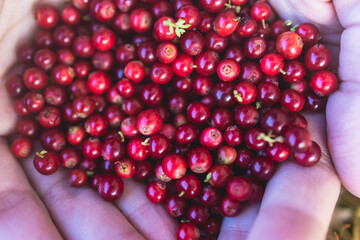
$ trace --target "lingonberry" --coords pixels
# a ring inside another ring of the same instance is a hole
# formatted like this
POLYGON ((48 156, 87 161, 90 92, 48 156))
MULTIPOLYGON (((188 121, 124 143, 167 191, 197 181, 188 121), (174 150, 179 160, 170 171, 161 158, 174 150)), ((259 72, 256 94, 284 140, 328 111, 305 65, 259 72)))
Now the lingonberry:
POLYGON ((203 96, 209 95, 213 84, 212 79, 209 77, 200 75, 196 75, 192 80, 192 89, 194 90, 196 94, 203 96))
POLYGON ((132 116, 137 115, 142 111, 144 107, 142 102, 139 98, 131 97, 133 98, 128 98, 123 100, 122 106, 122 110, 123 110, 125 114, 130 115, 132 116))
POLYGON ((123 193, 124 189, 124 184, 121 178, 115 175, 106 175, 100 180, 98 188, 98 191, 100 195, 104 200, 109 201, 114 201, 120 198, 123 193))
POLYGON ((24 83, 26 87, 32 90, 42 90, 47 85, 48 81, 48 77, 44 70, 41 69, 37 67, 31 67, 26 70, 23 76, 24 83))
POLYGON ((176 16, 175 14, 176 21, 180 21, 178 20, 181 19, 183 20, 187 30, 190 30, 194 28, 199 24, 200 20, 200 13, 198 9, 198 8, 193 5, 189 4, 190 5, 185 5, 180 8, 176 11, 176 16))
POLYGON ((229 165, 231 165, 236 159, 237 153, 234 147, 228 145, 224 145, 220 147, 219 148, 217 151, 217 161, 222 164, 229 165))
POLYGON ((172 113, 177 114, 182 112, 185 111, 187 105, 186 104, 186 100, 184 95, 180 93, 173 93, 168 99, 168 105, 169 109, 172 113))
POLYGON ((199 201, 200 199, 201 204, 207 207, 213 207, 218 206, 221 200, 221 192, 217 189, 211 186, 212 185, 208 185, 203 187, 201 192, 199 196, 199 201))
POLYGON ((198 31, 204 33, 208 32, 213 29, 213 23, 215 19, 215 17, 214 15, 209 13, 205 11, 200 13, 200 21, 197 27, 198 31))
POLYGON ((119 139, 115 138, 111 138, 106 140, 102 143, 102 152, 101 154, 104 160, 113 161, 117 161, 121 159, 124 156, 125 152, 125 147, 123 143, 119 139))
POLYGON ((28 138, 33 138, 37 137, 40 131, 40 129, 38 123, 34 119, 30 118, 24 118, 20 120, 17 125, 17 132, 21 135, 28 138))
POLYGON ((202 227, 202 229, 206 234, 214 236, 218 235, 220 231, 221 223, 217 218, 212 218, 210 217, 204 224, 202 227))
POLYGON ((105 113, 104 114, 110 127, 113 128, 119 128, 122 122, 125 118, 125 115, 121 109, 121 107, 117 105, 112 105, 105 109, 105 113))
POLYGON ((282 135, 289 125, 291 124, 290 119, 288 114, 285 110, 278 108, 274 108, 267 111, 267 112, 263 114, 260 121, 260 125, 261 129, 267 133, 271 132, 277 135, 282 135))
POLYGON ((42 150, 44 151, 38 152, 37 152, 34 158, 33 163, 34 166, 37 171, 41 174, 45 175, 49 175, 54 173, 58 170, 59 166, 60 165, 58 156, 54 153, 49 151, 42 150))
POLYGON ((234 99, 238 102, 243 105, 247 105, 250 104, 256 100, 257 94, 257 90, 254 84, 247 82, 239 82, 235 87, 233 91, 234 97, 234 99))
POLYGON ((282 78, 287 82, 292 83, 296 83, 301 81, 305 77, 306 71, 305 65, 301 62, 297 60, 293 60, 285 63, 285 65, 283 68, 283 70, 285 74, 282 75, 282 78))
MULTIPOLYGON (((195 240, 200 238, 200 231, 193 223, 189 222, 183 222, 185 223, 181 223, 178 227, 176 235, 178 240, 195 240)), ((206 0, 201 0, 204 1, 206 0)))
POLYGON ((244 44, 244 52, 245 56, 251 59, 259 59, 265 54, 266 48, 266 42, 263 38, 259 37, 251 37, 247 39, 244 44))
POLYGON ((167 191, 166 184, 160 181, 154 181, 150 183, 149 183, 146 188, 146 195, 149 200, 154 203, 162 203, 165 199, 167 191))
POLYGON ((42 108, 38 115, 38 121, 41 126, 45 128, 53 128, 58 126, 61 122, 61 114, 60 110, 54 107, 50 106, 45 106, 47 107, 42 108))
POLYGON ((147 140, 137 137, 135 137, 130 140, 127 145, 127 149, 126 153, 127 153, 129 157, 136 161, 143 161, 147 159, 149 155, 149 142, 148 144, 149 139, 147 140))
POLYGON ((291 60, 295 59, 299 57, 302 51, 304 43, 300 36, 296 33, 291 31, 287 31, 279 35, 279 36, 276 40, 276 48, 280 55, 282 55, 285 59, 290 60, 291 60))
POLYGON ((291 151, 296 152, 306 152, 309 147, 310 147, 312 142, 311 139, 311 135, 308 130, 305 129, 301 127, 297 127, 293 126, 294 127, 290 128, 285 132, 284 141, 291 151))
POLYGON ((295 160, 299 165, 307 167, 315 165, 318 161, 319 162, 321 155, 321 150, 319 146, 316 142, 312 141, 311 145, 308 148, 305 152, 295 152, 293 156, 295 160))
POLYGON ((238 167, 243 168, 248 168, 249 164, 251 163, 254 158, 254 156, 253 152, 245 148, 244 148, 237 150, 237 154, 235 162, 238 167))
POLYGON ((91 160, 94 160, 100 158, 102 151, 102 142, 97 138, 89 138, 84 141, 83 142, 81 146, 82 152, 82 153, 86 159, 87 158, 91 160))
POLYGON ((128 158, 124 158, 115 162, 115 171, 118 176, 122 178, 130 178, 135 174, 136 170, 136 166, 134 161, 128 158))
POLYGON ((41 144, 45 150, 53 151, 54 152, 58 152, 62 150, 65 147, 66 143, 66 138, 63 132, 58 129, 54 128, 52 129, 47 129, 43 131, 40 137, 40 140, 41 144))
POLYGON ((54 27, 58 24, 59 18, 59 14, 56 8, 52 6, 48 5, 41 5, 43 6, 39 6, 35 11, 34 16, 35 14, 35 19, 38 25, 43 28, 46 29, 50 29, 54 27))
POLYGON ((134 117, 126 117, 121 123, 120 129, 124 136, 128 138, 132 138, 138 136, 139 133, 138 132, 136 126, 136 118, 134 117))
POLYGON ((156 49, 157 47, 155 43, 151 41, 147 41, 142 43, 137 47, 137 55, 140 61, 147 65, 155 63, 157 59, 156 56, 156 49))
POLYGON ((23 98, 24 104, 27 110, 34 113, 39 111, 43 108, 44 104, 44 99, 42 94, 35 92, 27 92, 29 93, 25 94, 23 98))
POLYGON ((281 106, 290 112, 297 112, 301 111, 305 103, 305 99, 303 95, 295 90, 291 89, 287 89, 282 92, 282 93, 280 102, 281 106))
POLYGON ((228 38, 220 35, 216 32, 215 31, 211 31, 207 33, 205 37, 205 45, 207 49, 207 50, 214 51, 218 53, 222 53, 227 47, 229 43, 229 42, 228 38))
POLYGON ((179 179, 185 175, 187 169, 187 165, 186 160, 185 158, 178 154, 170 153, 172 154, 168 154, 162 161, 162 165, 164 173, 170 178, 173 179, 179 179))
POLYGON ((187 212, 187 218, 193 223, 199 226, 203 225, 208 219, 210 215, 209 210, 205 207, 199 204, 195 204, 195 205, 190 206, 187 212))
POLYGON ((213 87, 211 91, 211 95, 212 95, 216 104, 217 105, 221 107, 228 107, 234 104, 235 100, 233 96, 234 95, 233 90, 234 90, 234 86, 232 83, 224 82, 217 82, 213 87))
POLYGON ((90 10, 95 19, 101 22, 105 22, 110 20, 114 17, 116 10, 116 6, 113 0, 92 0, 94 1, 90 1, 90 10))
POLYGON ((286 144, 279 142, 277 142, 271 145, 267 146, 265 150, 268 157, 273 161, 277 162, 281 162, 287 160, 290 155, 290 151, 286 144))
POLYGON ((261 130, 257 128, 252 128, 245 133, 244 140, 247 147, 251 149, 259 151, 260 150, 265 148, 267 143, 261 136, 263 136, 263 134, 261 130))
POLYGON ((230 198, 229 196, 225 195, 222 199, 221 203, 220 204, 220 210, 223 215, 227 217, 231 217, 235 216, 240 213, 241 207, 241 203, 230 198))
POLYGON ((232 173, 231 169, 227 166, 222 164, 219 164, 214 166, 209 170, 205 180, 205 182, 207 182, 216 188, 222 188, 226 186, 228 182, 231 177, 232 173))
POLYGON ((229 110, 226 108, 215 108, 217 109, 213 110, 211 117, 211 124, 212 126, 221 130, 223 130, 233 124, 234 120, 233 115, 230 110, 229 110))
POLYGON ((253 35, 258 30, 258 26, 256 20, 251 17, 247 16, 242 19, 237 29, 237 32, 240 36, 245 37, 249 37, 253 35))
POLYGON ((262 199, 264 192, 263 186, 258 182, 253 180, 251 181, 252 187, 252 192, 248 200, 248 202, 253 203, 258 202, 262 199))
POLYGON ((263 75, 263 73, 259 64, 255 62, 250 61, 246 61, 248 62, 243 63, 241 67, 240 78, 241 81, 244 81, 249 82, 255 85, 257 85, 261 82, 263 75))
POLYGON ((13 75, 9 78, 8 78, 5 84, 7 91, 11 97, 19 97, 23 95, 26 91, 26 88, 23 80, 21 76, 22 75, 13 75))
POLYGON ((87 175, 85 171, 81 169, 73 169, 69 174, 68 178, 69 184, 73 187, 80 187, 84 186, 87 182, 88 178, 87 179, 87 175))
POLYGON ((240 129, 235 125, 227 127, 223 135, 224 141, 228 144, 232 146, 236 146, 241 144, 243 140, 243 135, 240 129))
POLYGON ((131 11, 129 18, 130 25, 133 31, 141 33, 143 32, 147 32, 151 28, 152 24, 152 17, 150 11, 147 10, 143 8, 136 8, 131 11))
POLYGON ((79 22, 81 18, 81 14, 79 10, 79 9, 70 4, 66 4, 61 10, 61 18, 63 22, 70 25, 74 25, 78 23, 79 22))
POLYGON ((224 36, 228 36, 234 32, 235 32, 236 29, 239 21, 239 18, 236 17, 236 14, 234 9, 228 9, 218 14, 214 22, 214 29, 219 35, 224 36))
POLYGON ((257 87, 257 100, 262 104, 266 106, 271 106, 275 104, 279 101, 281 97, 281 93, 280 88, 273 83, 271 82, 262 82, 264 83, 260 83, 257 87))
POLYGON ((195 60, 196 70, 200 75, 209 76, 213 74, 217 71, 217 66, 220 60, 219 61, 219 56, 216 52, 212 51, 204 51, 197 55, 197 56, 195 60))
POLYGON ((35 53, 34 60, 35 64, 39 67, 46 71, 50 70, 55 64, 56 60, 56 55, 53 50, 47 49, 40 49, 35 53))
POLYGON ((149 136, 147 135, 152 135, 159 131, 161 129, 163 122, 161 116, 156 110, 152 109, 148 109, 141 112, 138 116, 136 122, 136 127, 139 132, 144 135, 149 136))
POLYGON ((197 138, 198 135, 195 126, 194 126, 190 124, 186 123, 184 124, 183 124, 177 128, 174 137, 175 141, 180 144, 184 145, 193 143, 197 138))
POLYGON ((238 201, 243 201, 247 200, 250 196, 252 191, 252 188, 250 180, 244 177, 236 176, 237 177, 232 177, 229 181, 226 188, 228 196, 232 199, 238 201))
POLYGON ((226 0, 200 0, 200 6, 201 6, 207 11, 211 13, 217 13, 223 10, 225 6, 226 0))
POLYGON ((187 157, 187 162, 189 167, 192 172, 197 173, 203 173, 207 172, 210 168, 212 164, 212 157, 209 151, 202 147, 198 147, 193 149, 189 152, 189 153, 187 157))
POLYGON ((245 106, 240 106, 235 109, 234 117, 236 125, 241 128, 250 128, 254 126, 258 123, 260 118, 258 110, 253 106, 251 105, 243 105, 245 106))
POLYGON ((143 81, 143 80, 145 76, 145 69, 143 64, 139 61, 132 61, 128 63, 127 63, 124 70, 124 75, 130 80, 136 83, 143 81))
POLYGON ((180 77, 185 77, 189 75, 193 70, 195 68, 194 61, 191 56, 181 53, 182 54, 178 54, 176 58, 171 64, 172 69, 174 74, 180 77))
POLYGON ((264 73, 270 76, 275 76, 284 71, 283 69, 285 64, 284 60, 283 59, 279 54, 275 53, 268 53, 262 58, 261 63, 261 68, 264 73))
POLYGON ((319 30, 318 29, 314 24, 310 23, 301 23, 296 27, 295 32, 301 37, 303 41, 305 46, 312 46, 318 42, 320 38, 319 30))
POLYGON ((187 203, 185 199, 177 196, 176 194, 172 194, 166 198, 165 203, 165 208, 169 215, 175 218, 183 216, 185 214, 187 206, 187 203))
POLYGON ((201 190, 201 184, 198 178, 194 175, 190 174, 186 174, 181 178, 177 180, 176 187, 180 197, 184 197, 189 199, 193 199, 197 197, 199 194, 201 190))
POLYGON ((67 168, 73 168, 78 165, 81 161, 82 160, 81 157, 79 150, 73 147, 66 147, 61 151, 59 156, 60 162, 61 165, 67 168))
POLYGON ((30 139, 26 137, 18 137, 12 142, 11 147, 11 151, 13 155, 17 158, 24 158, 28 157, 31 153, 33 148, 33 145, 30 139))
POLYGON ((200 133, 199 139, 201 146, 202 146, 208 149, 212 150, 216 149, 221 145, 223 141, 223 137, 221 131, 216 128, 210 127, 206 128, 200 133))
POLYGON ((108 126, 108 124, 105 117, 103 115, 99 114, 94 114, 86 119, 84 123, 84 128, 86 132, 90 135, 94 137, 98 137, 102 136, 106 133, 108 126))
POLYGON ((313 90, 314 92, 320 96, 327 96, 337 90, 338 86, 338 80, 337 76, 333 73, 329 71, 325 70, 323 70, 314 74, 310 80, 310 86, 313 90))
POLYGON ((110 78, 105 72, 99 71, 97 71, 90 74, 87 80, 87 86, 88 88, 92 93, 100 95, 106 92, 109 88, 111 84, 110 78))
POLYGON ((134 177, 135 180, 143 182, 147 182, 151 176, 152 174, 153 168, 150 162, 148 161, 142 161, 140 162, 136 162, 136 171, 133 177, 134 177))
POLYGON ((173 8, 172 3, 162 0, 164 1, 154 1, 154 3, 151 7, 151 11, 153 16, 157 19, 164 16, 168 16, 173 15, 173 8))
POLYGON ((149 83, 145 85, 144 85, 140 92, 140 96, 143 103, 151 107, 155 106, 160 104, 163 98, 163 92, 161 86, 157 84, 153 83, 149 83))
POLYGON ((255 157, 253 161, 250 164, 249 168, 251 172, 251 174, 257 178, 257 179, 265 181, 269 180, 272 176, 274 174, 275 168, 274 162, 267 157, 257 156, 259 157, 255 157))
POLYGON ((205 45, 205 41, 204 38, 201 33, 195 30, 191 30, 193 31, 188 31, 182 36, 180 40, 180 44, 181 48, 185 54, 192 56, 196 56, 200 54, 202 51, 205 45))
POLYGON ((98 191, 98 188, 101 180, 104 176, 104 175, 100 173, 97 173, 92 177, 91 182, 91 186, 94 190, 98 191))
POLYGON ((225 59, 221 61, 220 62, 217 67, 217 72, 218 76, 222 81, 229 82, 233 81, 239 76, 240 72, 240 67, 238 63, 235 60, 231 59, 225 59))
POLYGON ((315 45, 308 49, 305 54, 304 58, 304 62, 307 68, 311 71, 317 71, 324 70, 328 68, 331 62, 331 55, 329 50, 322 44, 315 44, 315 45))

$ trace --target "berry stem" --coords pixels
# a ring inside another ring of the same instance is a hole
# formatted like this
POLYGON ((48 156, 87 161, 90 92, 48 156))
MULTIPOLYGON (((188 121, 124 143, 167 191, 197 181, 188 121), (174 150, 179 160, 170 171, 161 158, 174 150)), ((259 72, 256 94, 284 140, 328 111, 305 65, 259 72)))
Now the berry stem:
POLYGON ((168 26, 169 26, 169 29, 170 33, 174 33, 174 28, 175 30, 175 32, 178 37, 182 37, 180 36, 186 32, 185 28, 186 29, 188 28, 192 25, 188 24, 185 24, 185 20, 181 18, 180 17, 176 23, 174 23, 170 20, 172 19, 169 19, 163 22, 163 25, 168 26))
POLYGON ((281 136, 276 136, 272 134, 272 131, 268 131, 270 132, 266 135, 265 133, 260 133, 258 137, 256 138, 259 140, 263 140, 267 142, 268 142, 269 146, 272 147, 274 143, 278 142, 282 143, 284 142, 284 138, 281 136))

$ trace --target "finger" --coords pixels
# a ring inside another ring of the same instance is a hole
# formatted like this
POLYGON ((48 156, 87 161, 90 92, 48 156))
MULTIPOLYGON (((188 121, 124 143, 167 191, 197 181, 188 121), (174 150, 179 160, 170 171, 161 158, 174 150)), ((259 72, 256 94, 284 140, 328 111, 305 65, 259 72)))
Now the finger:
POLYGON ((328 142, 330 151, 337 171, 344 185, 350 192, 359 197, 360 195, 360 183, 359 179, 360 173, 360 166, 359 162, 360 158, 360 126, 357 121, 360 117, 360 65, 359 61, 360 51, 356 39, 360 39, 360 19, 359 15, 360 5, 360 0, 348 0, 346 1, 334 1, 338 14, 340 20, 346 29, 344 31, 341 38, 341 49, 339 63, 339 78, 343 81, 340 86, 340 89, 329 98, 327 109, 328 135, 328 142))
POLYGON ((224 239, 227 240, 243 240, 247 239, 250 230, 255 220, 259 210, 259 204, 253 204, 245 208, 241 214, 235 217, 229 218, 230 217, 225 217, 222 222, 221 229, 219 237, 220 240, 224 239))
POLYGON ((325 42, 331 44, 338 44, 340 41, 340 32, 342 28, 339 22, 333 5, 331 1, 311 0, 269 0, 271 5, 280 16, 283 19, 287 19, 294 20, 296 25, 297 24, 305 22, 309 22, 313 23, 318 26, 321 33, 322 39, 325 42))
POLYGON ((123 196, 116 203, 122 212, 137 229, 145 236, 149 239, 159 240, 160 239, 164 239, 168 240, 175 239, 176 233, 177 225, 174 219, 169 216, 163 206, 159 204, 154 204, 149 201, 146 197, 145 192, 145 186, 132 180, 127 180, 125 183, 125 188, 123 196))
POLYGON ((310 121, 315 122, 308 128, 314 137, 314 141, 318 142, 324 152, 321 162, 314 166, 308 168, 299 166, 291 161, 281 165, 275 175, 268 183, 258 216, 253 226, 249 235, 249 240, 266 239, 286 240, 320 239, 325 239, 325 238, 334 208, 340 191, 340 183, 331 164, 330 159, 326 158, 326 145, 323 139, 325 139, 325 126, 324 117, 320 115, 314 115, 309 117, 310 121))
POLYGON ((57 226, 62 232, 66 239, 129 239, 133 240, 144 239, 131 225, 126 219, 112 203, 107 202, 100 198, 97 192, 87 187, 82 187, 81 189, 70 187, 67 181, 67 171, 60 168, 57 172, 50 176, 45 176, 38 173, 34 167, 31 159, 24 161, 23 166, 33 185, 41 197, 49 211, 57 226))
POLYGON ((6 144, 3 140, 0 140, 0 152, 2 156, 0 163, 0 234, 2 239, 28 239, 30 235, 34 239, 61 239, 61 236, 52 221, 52 220, 43 204, 29 184, 27 179, 17 162, 12 156, 6 144))

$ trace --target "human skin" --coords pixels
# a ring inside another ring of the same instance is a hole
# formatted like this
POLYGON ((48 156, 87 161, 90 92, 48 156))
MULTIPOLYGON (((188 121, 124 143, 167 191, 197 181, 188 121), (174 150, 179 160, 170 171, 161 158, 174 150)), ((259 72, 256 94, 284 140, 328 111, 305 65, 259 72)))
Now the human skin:
MULTIPOLYGON (((310 168, 303 168, 290 161, 282 164, 268 184, 262 203, 245 208, 240 216, 224 219, 219 239, 272 239, 283 240, 324 239, 339 192, 341 183, 356 196, 360 196, 360 163, 360 126, 357 121, 360 115, 360 68, 359 64, 360 50, 357 44, 360 37, 360 0, 270 0, 271 4, 283 19, 294 19, 295 23, 312 22, 321 27, 322 38, 333 54, 334 65, 342 82, 338 91, 329 98, 326 113, 308 115, 309 127, 315 141, 321 145, 323 156, 319 164, 310 168)), ((0 235, 4 239, 49 239, 175 239, 177 223, 168 215, 162 206, 150 203, 145 196, 145 186, 130 180, 125 182, 125 191, 121 199, 113 203, 104 202, 95 191, 85 188, 79 189, 71 188, 65 181, 67 174, 63 169, 50 176, 43 176, 36 172, 30 159, 17 161, 12 156, 4 139, 0 143, 0 151, 2 158, 0 162, 0 235)), ((61 5, 62 1, 8 0, 0 0, 0 76, 2 85, 13 70, 16 60, 15 51, 19 39, 24 42, 29 41, 26 37, 31 35, 35 26, 32 11, 36 4, 49 2, 61 5)), ((13 130, 16 117, 4 86, 0 86, 0 134, 4 137, 13 130)))

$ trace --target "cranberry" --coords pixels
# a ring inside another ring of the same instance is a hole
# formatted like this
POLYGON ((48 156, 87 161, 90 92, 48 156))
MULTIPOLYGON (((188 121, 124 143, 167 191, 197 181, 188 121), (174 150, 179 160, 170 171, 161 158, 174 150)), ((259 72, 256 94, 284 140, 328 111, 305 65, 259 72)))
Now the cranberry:
POLYGON ((49 175, 54 173, 58 170, 59 166, 60 165, 58 156, 55 153, 46 151, 44 150, 45 151, 37 152, 35 157, 34 158, 33 163, 36 170, 41 174, 45 175, 49 175))
POLYGON ((143 8, 137 8, 133 10, 132 10, 130 14, 129 21, 132 29, 133 31, 143 33, 141 32, 146 32, 151 29, 152 23, 152 18, 151 13, 147 10, 143 8))
POLYGON ((177 239, 180 240, 195 240, 200 238, 200 231, 193 223, 189 222, 184 222, 186 223, 182 223, 178 226, 177 233, 177 239))
POLYGON ((246 62, 242 65, 240 75, 240 79, 243 81, 249 82, 256 85, 260 83, 262 79, 263 74, 261 68, 259 64, 254 62, 249 61, 247 62, 246 62))
POLYGON ((144 140, 141 138, 135 137, 137 138, 133 138, 128 142, 127 147, 127 151, 126 151, 129 157, 136 161, 143 161, 147 159, 149 155, 149 145, 148 141, 150 140, 144 140))
POLYGON ((303 41, 305 46, 312 46, 319 41, 320 37, 319 31, 317 27, 311 23, 303 23, 301 24, 300 24, 296 27, 295 32, 301 37, 303 41))
POLYGON ((26 137, 19 137, 13 141, 11 145, 11 151, 13 155, 17 158, 24 158, 28 157, 31 153, 33 148, 33 145, 31 141, 26 137))
POLYGON ((250 128, 256 125, 258 122, 260 118, 258 110, 254 107, 250 105, 246 105, 244 106, 239 106, 239 107, 235 109, 235 122, 237 125, 238 126, 242 128, 250 128))
POLYGON ((295 160, 299 165, 307 167, 315 165, 318 161, 319 162, 321 155, 321 150, 319 146, 316 142, 312 141, 311 145, 308 148, 305 152, 298 152, 293 155, 295 160))
POLYGON ((152 165, 147 161, 142 161, 140 162, 136 162, 136 171, 134 175, 135 180, 144 182, 149 180, 150 177, 152 173, 152 165))
POLYGON ((281 162, 287 160, 290 155, 290 151, 286 145, 286 144, 278 142, 277 142, 270 146, 267 146, 265 151, 266 151, 267 156, 272 160, 276 162, 281 162))
POLYGON ((258 27, 256 21, 251 17, 247 16, 242 19, 240 24, 238 28, 237 29, 238 34, 243 37, 249 37, 253 35, 258 29, 258 27))
POLYGON ((81 157, 79 150, 73 147, 67 147, 63 149, 60 154, 60 161, 61 165, 67 168, 73 168, 78 165, 81 161, 82 160, 81 157))
POLYGON ((196 176, 191 174, 186 174, 188 175, 185 175, 177 181, 176 186, 180 197, 184 196, 185 198, 192 199, 196 198, 199 194, 201 190, 201 184, 199 180, 196 176))
POLYGON ((268 111, 261 117, 260 124, 261 129, 267 133, 271 131, 273 133, 277 135, 279 135, 283 134, 286 129, 290 124, 290 119, 287 112, 283 110, 278 108, 273 108, 275 109, 271 109, 268 111))
POLYGON ((95 49, 91 39, 89 36, 79 35, 73 42, 73 46, 72 44, 73 51, 75 54, 77 56, 81 58, 87 58, 89 57, 93 54, 95 49))
POLYGON ((169 215, 176 218, 184 215, 187 207, 187 204, 185 200, 184 199, 179 197, 175 194, 172 194, 166 198, 165 203, 165 208, 169 215))
POLYGON ((238 167, 243 168, 247 168, 254 158, 254 153, 249 150, 245 148, 243 149, 239 149, 237 153, 237 156, 235 162, 238 167))
POLYGON ((180 39, 180 44, 181 48, 185 54, 192 56, 196 56, 200 54, 202 51, 204 47, 205 43, 204 36, 203 38, 202 34, 195 30, 194 30, 186 32, 180 39))
POLYGON ((173 154, 168 154, 162 161, 162 165, 164 173, 170 178, 173 179, 179 179, 184 176, 186 172, 187 166, 185 158, 178 154, 175 154, 171 153, 173 154))
POLYGON ((104 93, 109 89, 110 85, 111 82, 109 76, 104 72, 98 71, 90 74, 87 81, 87 86, 90 91, 95 94, 99 94, 100 95, 104 93))
POLYGON ((272 176, 274 172, 275 168, 273 161, 266 157, 256 157, 251 163, 249 167, 250 170, 253 175, 260 180, 265 180, 263 181, 269 180, 272 176))
POLYGON ((228 196, 226 196, 228 195, 224 196, 220 204, 220 209, 222 214, 227 217, 231 217, 235 216, 240 213, 241 207, 241 203, 232 199, 228 196))
POLYGON ((305 103, 305 99, 303 95, 295 90, 291 89, 285 89, 287 90, 283 91, 280 102, 282 107, 291 112, 296 112, 301 111, 305 103))
POLYGON ((69 173, 68 180, 70 185, 74 187, 80 187, 84 186, 87 182, 87 176, 85 171, 80 169, 74 169, 69 173))
POLYGON ((228 36, 234 32, 235 32, 236 29, 238 24, 239 19, 236 16, 235 10, 231 9, 227 10, 226 10, 218 14, 214 22, 214 29, 219 35, 224 36, 228 36))
POLYGON ((240 145, 242 143, 243 139, 243 135, 239 128, 237 126, 233 125, 234 126, 230 126, 225 130, 224 135, 224 141, 228 144, 234 146, 240 145))
POLYGON ((212 51, 204 51, 197 55, 197 56, 195 60, 196 70, 200 75, 209 76, 213 74, 217 71, 217 66, 220 60, 219 61, 219 56, 216 52, 212 51))
POLYGON ((306 129, 299 127, 297 127, 293 126, 292 128, 288 129, 285 133, 285 141, 286 145, 290 148, 291 151, 298 152, 306 152, 307 150, 311 145, 311 134, 306 129))
POLYGON ((257 93, 257 89, 256 88, 252 83, 246 82, 239 82, 235 87, 233 91, 234 97, 235 100, 240 103, 244 105, 246 105, 250 104, 256 100, 257 93))
POLYGON ((233 81, 239 76, 240 72, 240 67, 238 63, 235 60, 231 59, 225 59, 221 61, 220 62, 217 67, 217 73, 220 79, 226 82, 230 82, 233 81))
POLYGON ((166 196, 167 191, 166 186, 167 185, 160 181, 154 181, 150 183, 149 183, 146 188, 146 195, 149 200, 154 203, 160 203, 164 201, 166 196))
POLYGON ((41 69, 37 67, 31 67, 33 68, 28 68, 23 75, 24 79, 23 78, 26 87, 32 90, 42 90, 46 86, 48 82, 48 78, 44 70, 41 69))
POLYGON ((114 201, 120 198, 123 193, 124 188, 124 184, 121 178, 115 175, 106 175, 100 180, 98 188, 98 191, 100 195, 104 200, 109 201, 114 201))
POLYGON ((310 81, 310 86, 314 91, 314 92, 320 96, 325 96, 329 95, 338 89, 338 80, 337 76, 333 73, 329 71, 325 70, 323 70, 318 72, 313 75, 310 81))
POLYGON ((200 2, 199 4, 207 11, 213 13, 217 13, 224 9, 225 3, 228 1, 224 0, 200 0, 200 2))
POLYGON ((198 147, 191 150, 188 155, 187 158, 188 165, 191 171, 195 173, 203 173, 207 172, 210 168, 212 164, 212 157, 209 151, 202 147, 198 147))
POLYGON ((231 178, 232 172, 228 166, 220 164, 212 167, 208 172, 205 182, 209 182, 212 186, 218 188, 222 188, 226 186, 230 178, 231 178))
POLYGON ((214 98, 215 103, 220 106, 223 107, 228 107, 234 104, 235 101, 233 97, 234 93, 233 94, 234 86, 234 85, 230 83, 226 82, 220 82, 216 84, 212 87, 211 94, 214 98))
POLYGON ((200 226, 204 224, 208 219, 210 215, 210 214, 207 208, 199 204, 195 204, 190 207, 189 208, 187 212, 187 218, 192 222, 195 224, 200 226))
POLYGON ((94 0, 90 2, 90 10, 92 14, 98 21, 105 22, 110 20, 114 17, 116 10, 116 6, 113 0, 94 0))
POLYGON ((283 70, 285 63, 283 59, 279 54, 275 53, 268 53, 262 58, 261 63, 261 68, 264 73, 270 76, 274 76, 276 75, 285 70, 283 70))
POLYGON ((136 166, 134 161, 128 158, 124 158, 116 162, 115 163, 115 170, 118 176, 122 178, 129 178, 133 176, 134 175, 136 170, 136 166))
POLYGON ((251 128, 253 129, 248 130, 245 135, 244 138, 245 143, 248 148, 259 151, 259 150, 264 149, 266 145, 266 141, 262 138, 263 134, 260 129, 256 128, 251 128))
POLYGON ((229 165, 233 163, 236 159, 237 153, 234 147, 228 145, 224 145, 220 147, 217 152, 217 158, 218 162, 222 164, 229 165))
POLYGON ((264 83, 260 83, 257 87, 257 100, 262 104, 266 106, 271 106, 279 102, 279 101, 281 97, 281 93, 280 88, 273 83, 271 82, 262 82, 264 83))
POLYGON ((211 31, 207 33, 205 37, 205 45, 208 50, 218 52, 216 53, 220 53, 222 52, 226 49, 229 43, 228 38, 220 35, 216 32, 215 31, 211 31))
POLYGON ((213 207, 218 206, 221 200, 221 192, 217 189, 209 185, 204 187, 203 188, 199 196, 199 197, 201 204, 207 207, 213 207))
POLYGON ((34 14, 35 14, 35 19, 38 25, 43 28, 48 29, 50 29, 56 26, 59 20, 59 14, 56 8, 52 6, 48 5, 42 5, 37 8, 34 14))
POLYGON ((286 32, 285 32, 280 35, 279 36, 276 41, 276 48, 280 55, 282 55, 285 59, 290 60, 295 59, 300 56, 304 44, 302 39, 301 38, 297 33, 289 31, 288 31, 286 32))

